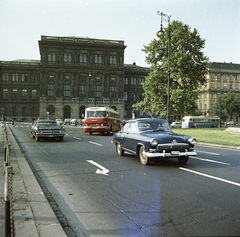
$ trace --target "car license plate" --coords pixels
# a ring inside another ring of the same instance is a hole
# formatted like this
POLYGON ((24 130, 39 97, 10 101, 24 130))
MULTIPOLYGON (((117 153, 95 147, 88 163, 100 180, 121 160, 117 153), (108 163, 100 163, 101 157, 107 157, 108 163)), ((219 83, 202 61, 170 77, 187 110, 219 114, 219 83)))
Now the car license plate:
POLYGON ((174 155, 179 155, 180 152, 178 151, 172 151, 171 154, 174 155))

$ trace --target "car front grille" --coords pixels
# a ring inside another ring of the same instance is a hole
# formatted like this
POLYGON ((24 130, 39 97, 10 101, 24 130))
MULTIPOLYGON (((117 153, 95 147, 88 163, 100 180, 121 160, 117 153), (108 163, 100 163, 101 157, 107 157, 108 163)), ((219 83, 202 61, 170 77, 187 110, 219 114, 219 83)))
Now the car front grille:
POLYGON ((157 149, 157 150, 163 152, 161 151, 165 150, 165 152, 178 151, 183 151, 183 152, 187 149, 189 149, 189 144, 187 143, 170 143, 168 144, 158 144, 157 149))

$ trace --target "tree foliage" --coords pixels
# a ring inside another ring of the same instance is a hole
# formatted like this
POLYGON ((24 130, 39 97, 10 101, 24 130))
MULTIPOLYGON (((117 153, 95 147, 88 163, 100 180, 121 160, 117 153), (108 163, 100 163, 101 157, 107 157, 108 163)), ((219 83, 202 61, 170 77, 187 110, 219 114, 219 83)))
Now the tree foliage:
MULTIPOLYGON (((224 121, 226 121, 229 116, 231 117, 236 116, 240 117, 240 94, 231 92, 227 92, 229 93, 221 97, 221 119, 224 121)), ((213 110, 213 114, 219 116, 220 110, 220 97, 219 97, 214 105, 213 110)))
POLYGON ((204 56, 203 49, 206 41, 201 38, 195 28, 192 32, 189 26, 177 21, 173 21, 161 36, 157 35, 158 39, 153 39, 149 44, 142 49, 146 54, 146 62, 150 64, 152 70, 143 83, 144 95, 144 100, 136 103, 133 107, 136 110, 146 111, 151 111, 155 113, 160 117, 165 117, 167 112, 168 70, 168 32, 170 29, 171 41, 170 50, 171 48, 170 59, 170 109, 172 115, 185 114, 194 114, 198 108, 195 102, 197 95, 195 91, 199 86, 204 84, 207 71, 206 67, 208 58, 204 56))

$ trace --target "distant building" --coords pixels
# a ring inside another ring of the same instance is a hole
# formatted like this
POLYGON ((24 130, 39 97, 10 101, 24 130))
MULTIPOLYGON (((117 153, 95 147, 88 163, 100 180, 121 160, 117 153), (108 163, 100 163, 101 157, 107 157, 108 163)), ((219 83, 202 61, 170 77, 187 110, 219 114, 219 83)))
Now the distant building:
MULTIPOLYGON (((122 119, 131 119, 133 111, 132 105, 139 101, 143 100, 143 89, 141 84, 145 81, 145 77, 149 74, 151 68, 138 66, 135 62, 132 64, 124 64, 124 51, 126 47, 123 41, 95 39, 89 38, 65 37, 41 36, 41 40, 39 40, 40 60, 28 60, 0 61, 0 116, 8 120, 14 119, 18 121, 31 121, 38 118, 47 118, 47 111, 51 119, 79 118, 83 118, 86 107, 97 106, 105 106, 110 107, 116 110, 120 113, 122 119)), ((197 90, 198 96, 197 104, 202 113, 211 116, 214 104, 219 96, 225 94, 229 91, 237 93, 240 93, 239 86, 240 64, 211 62, 208 64, 209 72, 206 76, 208 82, 197 90)), ((136 118, 150 116, 140 111, 134 111, 136 118)), ((182 115, 172 117, 173 120, 181 120, 182 115)), ((238 117, 234 119, 238 122, 238 117)))
POLYGON ((124 65, 124 51, 126 47, 124 41, 106 40, 86 38, 42 36, 39 42, 39 47, 41 60, 27 60, 5 61, 0 61, 0 85, 1 89, 0 94, 0 112, 6 120, 14 119, 18 121, 31 121, 40 117, 46 119, 48 111, 51 119, 62 118, 83 118, 86 107, 97 106, 107 106, 117 110, 120 114, 122 119, 131 117, 132 110, 131 105, 141 98, 142 90, 141 83, 148 74, 151 69, 132 65, 124 65), (133 89, 134 85, 139 87, 133 89))
MULTIPOLYGON (((198 99, 196 102, 198 107, 202 112, 208 116, 212 116, 213 107, 218 98, 230 92, 236 93, 240 93, 239 83, 240 73, 240 64, 211 62, 208 65, 209 72, 206 76, 207 82, 197 90, 198 95, 198 99)), ((236 116, 235 121, 237 121, 240 119, 236 116)))

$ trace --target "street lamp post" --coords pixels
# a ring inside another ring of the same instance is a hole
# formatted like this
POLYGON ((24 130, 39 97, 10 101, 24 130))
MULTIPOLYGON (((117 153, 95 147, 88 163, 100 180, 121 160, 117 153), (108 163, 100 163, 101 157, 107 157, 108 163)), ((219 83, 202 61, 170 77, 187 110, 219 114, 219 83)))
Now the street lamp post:
MULTIPOLYGON (((219 128, 221 128, 221 74, 219 79, 220 81, 220 90, 219 103, 219 128)), ((217 74, 216 80, 218 81, 218 76, 217 74)))
POLYGON ((171 40, 170 35, 170 17, 172 17, 167 15, 162 12, 158 11, 157 14, 161 16, 161 22, 160 31, 158 31, 158 34, 162 35, 164 32, 163 28, 162 21, 167 20, 168 22, 168 83, 167 102, 167 120, 169 123, 169 125, 171 121, 170 120, 170 73, 171 75, 170 66, 170 52, 171 54, 170 47, 171 40))

